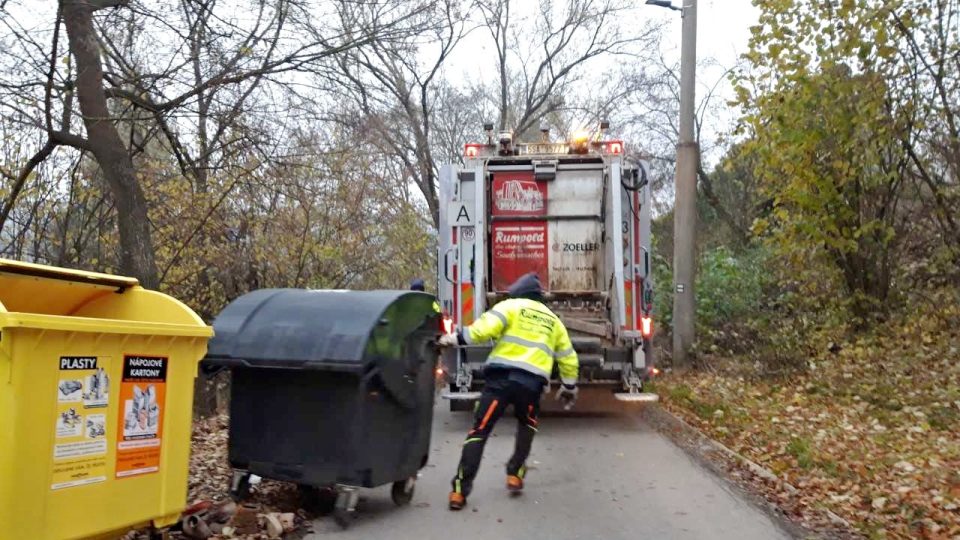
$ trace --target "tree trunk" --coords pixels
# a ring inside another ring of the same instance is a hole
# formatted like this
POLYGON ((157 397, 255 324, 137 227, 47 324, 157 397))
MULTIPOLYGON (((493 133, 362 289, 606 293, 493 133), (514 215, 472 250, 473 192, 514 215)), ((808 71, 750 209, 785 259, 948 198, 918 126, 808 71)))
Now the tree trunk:
POLYGON ((120 272, 137 278, 144 287, 155 289, 159 285, 145 196, 136 176, 132 161, 111 119, 103 86, 103 71, 98 42, 93 23, 94 6, 86 0, 61 0, 63 18, 67 32, 70 50, 75 59, 77 72, 76 88, 78 100, 87 135, 89 149, 102 169, 117 209, 120 250, 120 272))

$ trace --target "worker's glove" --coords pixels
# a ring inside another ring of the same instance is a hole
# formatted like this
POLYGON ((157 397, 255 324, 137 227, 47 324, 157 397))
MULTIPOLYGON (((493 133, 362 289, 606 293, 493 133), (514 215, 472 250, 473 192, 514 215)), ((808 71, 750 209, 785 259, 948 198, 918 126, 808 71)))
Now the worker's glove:
POLYGON ((556 395, 557 400, 561 401, 565 410, 570 410, 575 404, 579 390, 577 386, 569 386, 562 384, 556 395))
POLYGON ((456 347, 458 344, 458 339, 456 334, 451 333, 443 335, 439 338, 438 343, 441 347, 456 347))

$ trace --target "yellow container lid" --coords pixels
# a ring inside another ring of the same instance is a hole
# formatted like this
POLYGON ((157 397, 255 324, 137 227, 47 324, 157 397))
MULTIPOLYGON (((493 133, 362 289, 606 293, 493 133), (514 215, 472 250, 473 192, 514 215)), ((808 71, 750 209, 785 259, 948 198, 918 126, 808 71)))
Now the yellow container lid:
POLYGON ((142 288, 136 278, 48 266, 0 258, 0 328, 13 326, 68 330, 116 333, 146 333, 158 335, 211 336, 213 331, 190 308, 172 297, 142 288))
POLYGON ((0 312, 24 312, 57 315, 69 315, 78 307, 97 297, 138 286, 138 281, 134 278, 46 266, 0 258, 0 312))

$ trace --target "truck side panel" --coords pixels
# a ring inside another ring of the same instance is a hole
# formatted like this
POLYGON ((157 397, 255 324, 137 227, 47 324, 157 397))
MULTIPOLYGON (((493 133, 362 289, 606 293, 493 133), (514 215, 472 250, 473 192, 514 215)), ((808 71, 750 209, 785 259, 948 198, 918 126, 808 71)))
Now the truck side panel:
POLYGON ((610 318, 616 335, 621 336, 626 318, 626 304, 622 285, 624 278, 624 237, 621 220, 622 212, 620 193, 622 189, 621 174, 621 163, 617 161, 610 164, 609 169, 609 189, 605 198, 610 206, 610 211, 606 214, 607 240, 607 262, 610 269, 609 279, 605 282, 610 284, 611 311, 610 318))

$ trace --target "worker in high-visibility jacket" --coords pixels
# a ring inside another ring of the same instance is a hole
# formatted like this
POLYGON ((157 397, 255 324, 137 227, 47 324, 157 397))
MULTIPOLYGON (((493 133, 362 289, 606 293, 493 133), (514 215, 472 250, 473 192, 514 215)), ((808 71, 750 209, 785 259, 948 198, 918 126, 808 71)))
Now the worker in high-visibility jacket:
POLYGON ((556 397, 570 407, 576 399, 579 362, 566 329, 560 320, 543 302, 543 294, 537 274, 531 273, 522 277, 509 288, 509 299, 500 302, 461 332, 442 336, 439 342, 443 347, 496 341, 495 345, 487 359, 484 371, 484 388, 476 409, 473 427, 467 435, 449 497, 449 509, 458 510, 464 507, 480 464, 485 444, 496 423, 508 406, 512 404, 518 423, 514 452, 506 467, 508 491, 519 491, 524 488, 525 466, 538 425, 541 394, 551 375, 555 360, 559 365, 561 385, 556 397))

